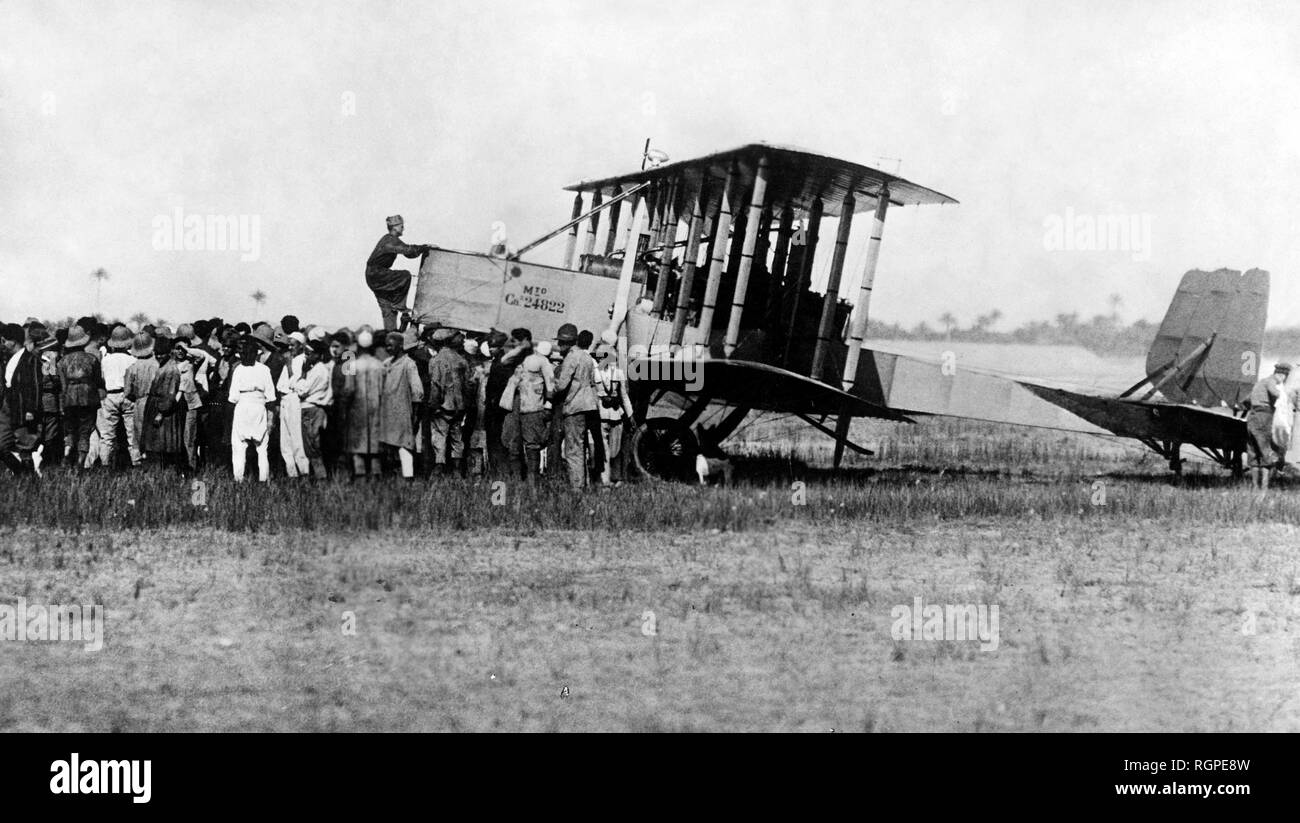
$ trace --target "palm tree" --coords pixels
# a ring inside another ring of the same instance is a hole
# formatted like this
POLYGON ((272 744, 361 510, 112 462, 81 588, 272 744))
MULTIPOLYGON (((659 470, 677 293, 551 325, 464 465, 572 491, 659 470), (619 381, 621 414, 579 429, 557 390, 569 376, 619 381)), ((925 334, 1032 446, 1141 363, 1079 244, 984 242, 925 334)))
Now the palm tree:
POLYGON ((250 295, 251 298, 255 303, 260 311, 267 298, 267 295, 262 290, 258 289, 250 295))
POLYGON ((109 278, 109 274, 104 268, 100 267, 93 271, 90 275, 97 280, 96 309, 98 313, 100 309, 100 298, 102 290, 102 285, 105 280, 109 278))
POLYGON ((1118 311, 1123 302, 1121 295, 1117 293, 1113 293, 1107 298, 1111 309, 1111 318, 1114 320, 1118 320, 1119 313, 1118 311))
POLYGON ((145 325, 149 322, 149 316, 143 312, 138 312, 129 318, 138 328, 139 328, 145 325))
POLYGON ((951 339, 952 332, 956 325, 957 320, 951 312, 946 312, 939 317, 939 321, 945 328, 945 333, 948 339, 951 339))

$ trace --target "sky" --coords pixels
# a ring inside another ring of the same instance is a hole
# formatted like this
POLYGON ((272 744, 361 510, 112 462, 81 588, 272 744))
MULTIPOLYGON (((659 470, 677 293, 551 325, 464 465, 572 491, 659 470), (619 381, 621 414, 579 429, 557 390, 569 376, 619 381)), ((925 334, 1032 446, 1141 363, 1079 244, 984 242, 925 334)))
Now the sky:
MULTIPOLYGON (((960 204, 891 209, 876 277, 871 317, 912 326, 951 312, 962 325, 996 309, 1001 330, 1062 313, 1109 314, 1158 320, 1186 269, 1263 268, 1273 272, 1270 325, 1300 325, 1300 241, 1293 200, 1300 187, 1300 4, 1257 2, 762 2, 277 2, 6 2, 0 15, 0 319, 76 316, 98 310, 109 316, 272 318, 288 313, 329 326, 378 321, 363 265, 391 213, 405 216, 407 241, 484 252, 497 228, 517 247, 567 220, 572 198, 561 187, 576 180, 637 169, 646 137, 675 161, 758 140, 791 145, 885 169, 956 198, 960 204), (235 217, 231 248, 171 248, 176 215, 235 217), (1088 222, 1115 216, 1132 236, 1086 238, 1088 222)), ((855 223, 843 293, 854 294, 869 221, 855 223)), ((527 258, 554 263, 564 247, 560 239, 527 258)))

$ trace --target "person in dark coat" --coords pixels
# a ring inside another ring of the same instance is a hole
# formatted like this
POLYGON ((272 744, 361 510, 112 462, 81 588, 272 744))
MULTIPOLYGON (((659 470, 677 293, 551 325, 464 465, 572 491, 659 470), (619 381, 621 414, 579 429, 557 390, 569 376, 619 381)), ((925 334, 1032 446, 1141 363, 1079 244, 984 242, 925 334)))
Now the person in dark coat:
POLYGON ((25 347, 26 332, 18 324, 6 324, 0 334, 0 346, 3 350, 3 381, 0 385, 0 461, 16 475, 25 472, 23 462, 12 453, 22 445, 24 451, 31 451, 36 445, 41 417, 40 390, 41 378, 38 358, 25 347))
POLYGON ((209 375, 210 397, 205 432, 206 453, 212 461, 210 465, 229 467, 232 459, 230 446, 234 406, 228 399, 230 383, 235 367, 239 364, 240 336, 230 326, 220 332, 221 347, 215 353, 217 360, 209 375))
POLYGON ((44 466, 60 465, 65 453, 65 442, 60 403, 60 385, 57 369, 60 344, 55 336, 43 327, 28 329, 33 353, 38 357, 41 376, 41 397, 40 436, 44 466))
POLYGON ((384 329, 390 331, 398 328, 397 321, 398 311, 406 311, 405 303, 411 280, 410 272, 390 268, 399 254, 408 258, 420 257, 435 247, 426 244, 410 245, 400 239, 404 229, 404 222, 400 214, 386 218, 388 231, 379 241, 366 262, 366 283, 375 296, 381 312, 384 329))
POLYGON ((180 363, 188 358, 188 348, 185 341, 177 339, 172 343, 171 356, 154 377, 146 400, 143 450, 148 457, 156 461, 177 465, 183 471, 189 467, 188 455, 184 434, 187 406, 183 399, 177 400, 181 384, 180 363))
POLYGON ((322 452, 328 470, 332 473, 341 472, 341 477, 350 474, 351 468, 345 446, 344 433, 346 422, 346 409, 343 399, 345 380, 344 366, 354 357, 352 335, 348 329, 340 329, 330 339, 331 385, 332 404, 327 409, 325 430, 322 442, 322 452))
MULTIPOLYGON (((516 360, 506 358, 508 337, 505 333, 494 329, 488 334, 487 343, 491 358, 487 371, 484 405, 484 425, 488 456, 488 475, 493 478, 504 478, 510 471, 510 454, 503 441, 502 432, 507 412, 500 407, 500 402, 505 389, 518 364, 516 360)), ((526 333, 527 330, 519 329, 516 333, 526 333)))

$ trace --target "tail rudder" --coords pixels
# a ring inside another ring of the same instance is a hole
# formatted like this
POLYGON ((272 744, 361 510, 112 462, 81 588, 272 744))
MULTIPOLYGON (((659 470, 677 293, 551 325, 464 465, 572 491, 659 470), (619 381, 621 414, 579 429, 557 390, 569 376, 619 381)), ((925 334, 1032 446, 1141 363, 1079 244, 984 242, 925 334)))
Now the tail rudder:
POLYGON ((1244 273, 1227 269, 1212 272, 1193 270, 1184 275, 1148 352, 1146 364, 1147 375, 1153 381, 1164 376, 1159 389, 1170 401, 1207 406, 1234 406, 1247 396, 1256 381, 1266 319, 1269 290, 1269 273, 1255 268, 1244 273), (1179 366, 1180 373, 1170 376, 1167 370, 1179 366))

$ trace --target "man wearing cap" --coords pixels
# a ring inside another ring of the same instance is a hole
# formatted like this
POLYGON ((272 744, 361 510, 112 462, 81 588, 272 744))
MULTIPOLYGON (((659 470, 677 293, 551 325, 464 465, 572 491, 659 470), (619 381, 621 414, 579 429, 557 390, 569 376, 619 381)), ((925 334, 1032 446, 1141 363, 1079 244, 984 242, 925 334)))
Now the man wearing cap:
POLYGON ((556 381, 556 393, 564 396, 561 412, 563 423, 565 459, 570 486, 576 489, 584 488, 587 480, 586 441, 589 414, 599 409, 594 386, 594 363, 588 353, 577 345, 578 331, 572 323, 564 323, 557 332, 557 344, 564 357, 556 381))
POLYGON ((294 387, 305 375, 306 353, 306 339, 303 333, 296 329, 288 335, 288 355, 286 367, 280 372, 276 389, 280 397, 279 415, 280 429, 280 453, 284 462, 287 478, 310 475, 310 463, 305 450, 302 428, 301 401, 294 387))
POLYGON ((461 427, 466 407, 468 372, 468 365, 460 350, 464 336, 455 329, 440 328, 433 334, 431 341, 436 351, 429 365, 430 396, 429 401, 434 458, 433 473, 438 476, 448 471, 447 466, 449 460, 456 471, 465 476, 464 443, 461 427))
POLYGON ((57 368, 61 392, 60 401, 68 450, 74 469, 80 471, 86 467, 90 449, 90 438, 103 397, 104 384, 99 356, 86 350, 92 341, 89 335, 81 326, 75 325, 70 328, 64 344, 66 354, 59 360, 57 368))
POLYGON ((0 352, 3 356, 3 381, 0 385, 0 461, 16 475, 24 471, 23 462, 13 454, 18 447, 20 431, 26 434, 26 440, 33 441, 39 436, 41 415, 40 396, 41 375, 37 357, 25 348, 26 332, 20 325, 6 323, 0 333, 0 352))
POLYGON ((381 312, 385 331, 397 329, 397 316, 399 311, 408 312, 405 305, 411 280, 410 272, 392 269, 392 265, 399 254, 408 258, 420 257, 435 247, 426 244, 412 245, 402 242, 400 238, 404 230, 404 223, 400 214, 386 218, 388 231, 379 241, 366 262, 366 283, 375 296, 381 312))
POLYGON ((152 382, 160 367, 155 354, 156 345, 153 336, 147 332, 142 332, 134 336, 130 352, 134 362, 126 369, 123 379, 123 395, 126 402, 130 404, 131 412, 129 424, 136 447, 131 456, 134 465, 139 466, 143 459, 143 439, 145 420, 145 401, 148 396, 152 382))
POLYGON ((134 403, 125 396, 125 373, 137 360, 126 350, 132 347, 133 336, 126 326, 120 325, 113 328, 107 343, 108 350, 101 362, 104 385, 104 395, 97 418, 99 437, 99 459, 104 466, 111 468, 117 444, 117 430, 119 425, 123 426, 125 432, 128 452, 133 465, 138 465, 141 460, 140 451, 133 424, 134 403))
POLYGON ((1285 458, 1285 450, 1277 448, 1272 439, 1272 423, 1277 404, 1284 391, 1284 385, 1291 371, 1291 365, 1280 361, 1275 367, 1272 375, 1257 382, 1251 392, 1249 410, 1246 418, 1249 450, 1251 455, 1253 482, 1256 488, 1267 491, 1272 471, 1281 466, 1285 458))

